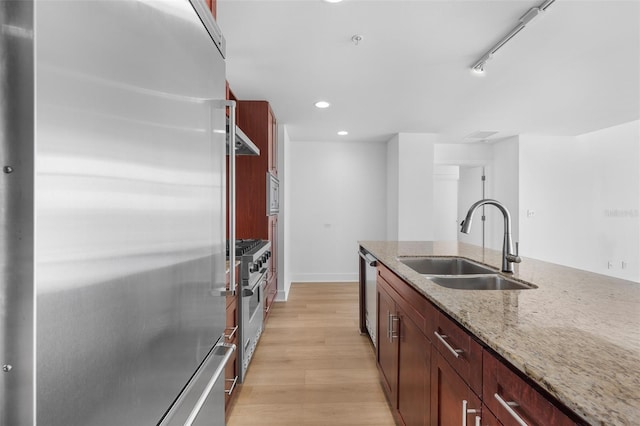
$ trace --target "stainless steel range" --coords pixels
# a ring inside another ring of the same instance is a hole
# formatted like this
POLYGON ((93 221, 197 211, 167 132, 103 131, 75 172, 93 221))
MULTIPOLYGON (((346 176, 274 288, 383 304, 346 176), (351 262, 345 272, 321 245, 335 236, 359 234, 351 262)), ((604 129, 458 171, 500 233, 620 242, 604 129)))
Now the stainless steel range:
POLYGON ((239 338, 241 343, 238 348, 240 364, 239 381, 243 382, 248 367, 263 329, 264 307, 264 291, 271 255, 271 242, 262 240, 237 240, 235 246, 236 257, 241 260, 240 271, 240 281, 238 310, 239 316, 239 338))

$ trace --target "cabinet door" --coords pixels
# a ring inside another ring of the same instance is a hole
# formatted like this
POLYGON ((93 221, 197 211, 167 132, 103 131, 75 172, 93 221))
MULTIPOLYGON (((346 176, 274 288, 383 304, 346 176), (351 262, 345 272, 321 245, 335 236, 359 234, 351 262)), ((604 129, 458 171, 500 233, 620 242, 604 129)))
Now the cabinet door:
POLYGON ((503 426, 491 412, 486 405, 482 404, 482 415, 481 426, 503 426))
POLYGON ((496 416, 499 421, 506 426, 517 426, 521 424, 518 419, 531 426, 544 426, 548 425, 561 426, 567 426, 579 424, 573 421, 549 400, 530 385, 489 352, 485 351, 483 358, 483 401, 496 416), (510 406, 509 410, 504 406, 510 406))
POLYGON ((277 282, 278 256, 278 216, 268 216, 269 226, 268 238, 271 243, 271 255, 268 274, 268 280, 275 279, 277 282))
MULTIPOLYGON (((226 321, 225 338, 226 343, 238 344, 238 318, 237 305, 238 295, 227 296, 226 321)), ((231 402, 237 381, 238 376, 237 363, 237 351, 234 351, 232 357, 228 362, 225 368, 225 406, 228 415, 228 407, 231 402)))
POLYGON ((397 314, 400 318, 398 370, 398 411, 403 422, 408 426, 429 425, 429 419, 431 347, 430 341, 422 334, 419 328, 403 311, 399 310, 397 314))
POLYGON ((398 353, 398 343, 397 338, 392 337, 394 324, 392 324, 395 316, 395 305, 392 298, 378 284, 377 289, 377 330, 377 361, 382 377, 383 385, 394 409, 397 407, 398 353))
POLYGON ((225 409, 227 416, 229 413, 229 406, 231 402, 235 397, 235 392, 237 391, 236 386, 238 378, 237 371, 237 351, 234 351, 234 353, 227 363, 225 370, 225 409))
POLYGON ((265 288, 265 295, 264 320, 266 321, 271 310, 271 308, 277 294, 277 290, 276 281, 274 277, 273 279, 268 282, 265 288))
POLYGON ((480 400, 471 390, 464 381, 449 364, 437 350, 432 349, 431 399, 431 426, 459 426, 463 425, 463 416, 466 417, 464 424, 470 425, 476 425, 476 417, 481 417, 481 404, 480 400))
POLYGON ((277 127, 277 121, 271 109, 272 108, 268 108, 268 123, 269 127, 268 146, 269 170, 274 176, 278 175, 277 165, 278 159, 278 150, 277 127))

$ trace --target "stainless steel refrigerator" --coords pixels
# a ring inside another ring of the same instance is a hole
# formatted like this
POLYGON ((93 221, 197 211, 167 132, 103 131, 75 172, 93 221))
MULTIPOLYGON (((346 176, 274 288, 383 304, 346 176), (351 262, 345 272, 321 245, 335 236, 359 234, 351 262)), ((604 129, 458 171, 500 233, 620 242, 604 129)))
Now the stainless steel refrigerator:
POLYGON ((0 2, 0 159, 1 222, 0 345, 0 426, 42 425, 52 426, 224 425, 224 365, 234 348, 221 342, 225 323, 225 82, 224 41, 203 0, 24 0, 0 2))

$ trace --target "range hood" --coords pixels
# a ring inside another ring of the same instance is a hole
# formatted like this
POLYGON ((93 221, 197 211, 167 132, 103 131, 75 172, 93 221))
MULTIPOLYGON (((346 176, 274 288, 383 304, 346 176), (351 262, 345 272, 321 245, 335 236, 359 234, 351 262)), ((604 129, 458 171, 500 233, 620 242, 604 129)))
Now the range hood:
MULTIPOLYGON (((240 128, 236 124, 235 134, 236 132, 235 149, 235 155, 247 155, 260 156, 260 150, 240 128)), ((227 117, 227 131, 226 150, 228 156, 229 152, 229 145, 230 147, 229 138, 230 133, 229 130, 229 121, 227 117)))

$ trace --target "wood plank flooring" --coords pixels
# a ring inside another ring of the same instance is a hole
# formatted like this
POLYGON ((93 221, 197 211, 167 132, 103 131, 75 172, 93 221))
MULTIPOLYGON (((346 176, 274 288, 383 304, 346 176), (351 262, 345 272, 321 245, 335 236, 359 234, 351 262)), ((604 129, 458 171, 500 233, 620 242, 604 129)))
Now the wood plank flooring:
POLYGON ((360 335, 358 329, 358 283, 293 283, 288 302, 274 303, 270 317, 251 364, 244 384, 240 386, 237 399, 230 409, 228 426, 278 425, 283 426, 312 426, 343 425, 394 426, 395 422, 379 381, 374 351, 368 337, 360 335))

